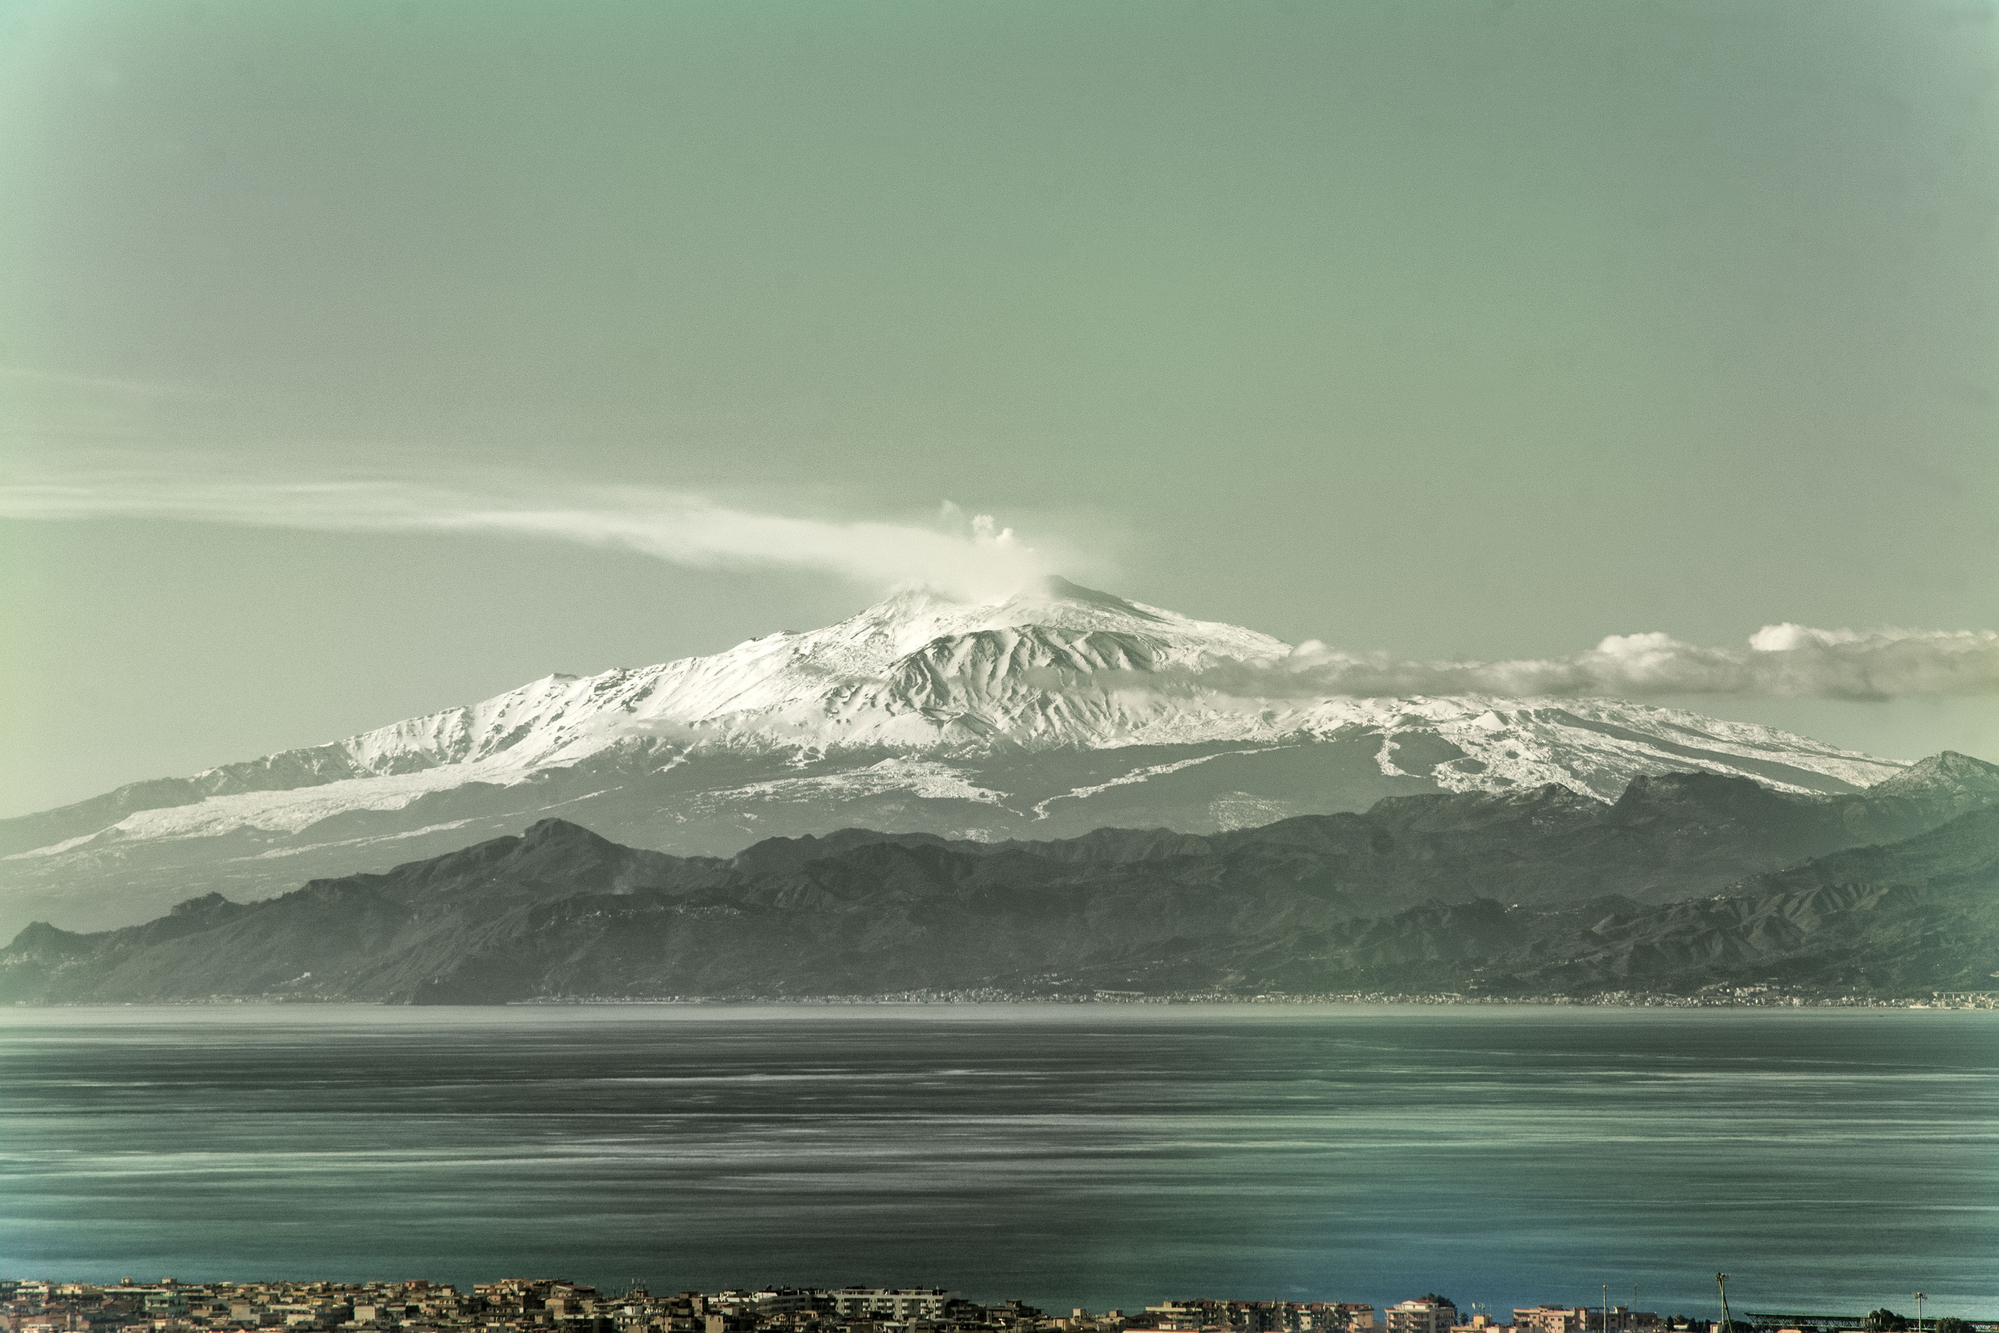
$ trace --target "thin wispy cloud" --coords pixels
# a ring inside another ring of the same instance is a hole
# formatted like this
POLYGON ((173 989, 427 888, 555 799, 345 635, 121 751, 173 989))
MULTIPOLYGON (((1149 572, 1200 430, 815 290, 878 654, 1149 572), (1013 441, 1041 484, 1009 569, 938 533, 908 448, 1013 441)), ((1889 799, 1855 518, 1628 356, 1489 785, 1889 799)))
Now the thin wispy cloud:
POLYGON ((790 567, 832 573, 875 587, 922 582, 975 597, 1006 591, 1046 572, 1042 555, 987 515, 968 515, 948 504, 933 522, 828 519, 754 512, 685 493, 639 487, 587 487, 470 491, 431 484, 383 481, 343 482, 180 481, 158 477, 106 476, 0 484, 0 517, 50 520, 130 517, 339 532, 455 533, 512 536, 630 551, 687 567, 790 567))
POLYGON ((207 400, 221 396, 210 390, 191 385, 158 381, 126 379, 47 370, 33 367, 0 364, 0 389, 61 391, 67 393, 126 399, 174 399, 207 400))

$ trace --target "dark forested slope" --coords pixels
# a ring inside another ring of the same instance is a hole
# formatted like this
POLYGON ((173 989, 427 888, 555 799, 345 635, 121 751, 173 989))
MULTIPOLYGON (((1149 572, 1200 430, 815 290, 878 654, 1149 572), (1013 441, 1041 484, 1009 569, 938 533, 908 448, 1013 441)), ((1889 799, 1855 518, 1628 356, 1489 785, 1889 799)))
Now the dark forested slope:
POLYGON ((1770 984, 1832 993, 1986 988, 1999 965, 1999 768, 1946 754, 1862 794, 1832 798, 1784 796, 1744 779, 1685 773, 1637 780, 1610 806, 1561 789, 1390 798, 1364 814, 1312 816, 1211 836, 1113 829, 1059 842, 986 844, 860 831, 762 842, 733 858, 680 858, 618 846, 563 820, 381 874, 316 881, 283 897, 242 905, 209 894, 145 925, 84 936, 37 923, 0 952, 0 999, 35 1002, 184 1000, 243 994, 457 1003, 584 995, 766 997, 992 989, 1013 992, 1424 992, 1569 994, 1770 984))

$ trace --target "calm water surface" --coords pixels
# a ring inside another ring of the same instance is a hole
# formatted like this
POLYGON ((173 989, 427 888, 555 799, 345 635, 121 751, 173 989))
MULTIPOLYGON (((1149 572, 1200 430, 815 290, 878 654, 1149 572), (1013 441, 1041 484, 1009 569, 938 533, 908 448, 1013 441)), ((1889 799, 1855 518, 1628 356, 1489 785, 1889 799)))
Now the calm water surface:
POLYGON ((1999 1013, 1162 1007, 634 1008, 519 1009, 243 1008, 0 1011, 0 1272, 85 1277, 425 1276, 464 1283, 518 1273, 674 1290, 756 1284, 943 1284, 976 1297, 1102 1308, 1195 1294, 1392 1301, 1434 1289, 1465 1303, 1595 1302, 1602 1283, 1642 1308, 1712 1315, 1712 1272, 1728 1268, 1737 1309, 1904 1307, 1920 1287, 1929 1313, 1999 1314, 1999 1013))

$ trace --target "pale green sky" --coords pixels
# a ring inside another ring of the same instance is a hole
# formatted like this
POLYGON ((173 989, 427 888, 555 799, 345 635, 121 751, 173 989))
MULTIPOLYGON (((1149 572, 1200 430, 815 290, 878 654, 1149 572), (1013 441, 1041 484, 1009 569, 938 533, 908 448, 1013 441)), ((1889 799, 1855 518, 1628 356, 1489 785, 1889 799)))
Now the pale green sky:
MULTIPOLYGON (((925 524, 944 499, 997 517, 1081 576, 1144 600, 1297 638, 1427 657, 1552 655, 1639 630, 1725 645, 1765 625, 1999 627, 1999 19, 1978 0, 1767 3, 825 3, 14 3, 0 20, 0 477, 98 486, 115 473, 215 485, 357 479, 546 491, 621 484, 697 495, 745 513, 925 524)), ((0 814, 354 731, 563 671, 639 664, 832 620, 871 599, 870 579, 807 567, 711 569, 521 537, 314 532, 166 520, 0 520, 0 814)), ((1999 759, 1999 701, 1987 696, 1863 705, 1805 700, 1675 700, 1901 756, 1952 746, 1999 759)))

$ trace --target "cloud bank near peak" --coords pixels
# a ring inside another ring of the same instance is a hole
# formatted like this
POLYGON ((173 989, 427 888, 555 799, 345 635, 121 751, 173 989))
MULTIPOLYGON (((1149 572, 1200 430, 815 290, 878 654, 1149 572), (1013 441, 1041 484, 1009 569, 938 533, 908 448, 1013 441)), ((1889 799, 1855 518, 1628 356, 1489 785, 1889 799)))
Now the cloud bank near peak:
POLYGON ((523 537, 633 552, 687 567, 786 567, 830 573, 876 587, 922 583, 974 598, 1005 593, 1051 571, 1043 555, 987 515, 968 515, 948 502, 935 522, 845 521, 754 512, 691 494, 645 487, 496 488, 482 491, 402 481, 341 482, 185 481, 151 475, 107 474, 0 484, 0 517, 50 520, 128 517, 340 532, 457 533, 523 537))
POLYGON ((1892 698, 1999 695, 1999 634, 1993 631, 1829 630, 1785 623, 1764 627, 1741 646, 1700 647, 1657 632, 1610 636, 1588 651, 1546 658, 1491 661, 1411 661, 1380 654, 1347 654, 1314 640, 1297 645, 1287 657, 1245 666, 1232 687, 1287 696, 1333 694, 1364 696, 1480 694, 1567 697, 1607 696, 1635 698, 1687 695, 1814 698, 1881 702, 1892 698))

